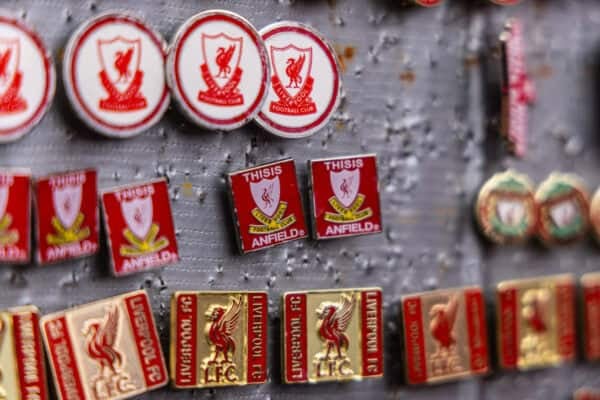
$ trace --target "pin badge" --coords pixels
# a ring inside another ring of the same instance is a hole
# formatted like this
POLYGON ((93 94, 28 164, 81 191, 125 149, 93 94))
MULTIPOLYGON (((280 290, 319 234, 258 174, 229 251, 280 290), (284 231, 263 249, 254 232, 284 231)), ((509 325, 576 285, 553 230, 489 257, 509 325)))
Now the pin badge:
POLYGON ((221 10, 209 10, 195 15, 189 19, 179 28, 170 47, 167 63, 167 79, 173 95, 184 114, 193 122, 208 129, 225 130, 233 130, 245 124, 256 116, 266 98, 268 81, 270 74, 267 55, 263 42, 255 28, 244 18, 232 12, 221 10))
POLYGON ((22 306, 0 312, 0 399, 7 400, 48 400, 48 390, 41 335, 39 328, 39 313, 36 307, 30 306, 22 306))
POLYGON ((149 27, 143 20, 128 14, 110 12, 92 18, 83 23, 70 38, 65 50, 63 66, 63 78, 67 95, 75 111, 85 124, 99 133, 109 137, 126 138, 136 135, 156 124, 164 114, 169 104, 169 94, 164 75, 166 44, 158 32, 149 27))
POLYGON ((406 376, 408 384, 436 383, 489 373, 488 337, 486 328, 485 307, 482 289, 478 287, 464 287, 410 295, 402 297, 402 313, 404 329, 404 344, 406 359, 406 376))
POLYGON ((576 351, 575 324, 575 283, 572 275, 558 275, 545 277, 501 282, 497 288, 497 301, 498 351, 501 368, 524 370, 553 366, 574 360, 576 351))
POLYGON ((274 162, 231 173, 228 177, 239 248, 242 253, 248 253, 306 237, 307 230, 297 182, 295 164, 291 158, 274 162))
POLYGON ((171 306, 171 338, 170 367, 173 384, 176 388, 199 388, 238 385, 259 384, 267 381, 267 336, 268 308, 266 292, 176 292, 173 296, 171 306))
POLYGON ((378 185, 376 156, 372 154, 364 155, 312 160, 308 162, 310 179, 311 205, 313 224, 313 234, 316 239, 324 239, 382 232, 382 226, 378 185))
POLYGON ((124 186, 103 191, 101 199, 109 250, 111 255, 111 261, 112 271, 115 276, 122 276, 154 268, 162 267, 179 261, 179 256, 167 185, 165 179, 161 179, 143 183, 124 186))
POLYGON ((600 400, 600 391, 588 388, 582 388, 577 390, 574 394, 573 399, 576 400, 600 400))
POLYGON ((96 253, 99 247, 98 230, 97 173, 92 169, 81 170, 50 175, 37 179, 35 186, 35 204, 37 220, 36 228, 37 244, 37 260, 39 264, 47 264, 91 255, 96 253))
POLYGON ((361 380, 365 378, 382 377, 383 371, 382 291, 378 288, 363 288, 361 289, 321 290, 305 292, 288 292, 283 295, 283 378, 285 383, 315 383, 327 381, 361 380))
POLYGON ((30 223, 31 219, 31 177, 29 171, 24 169, 0 169, 0 263, 24 264, 29 262, 31 257, 30 223))
POLYGON ((50 107, 55 91, 55 72, 51 57, 40 37, 30 28, 21 21, 6 14, 0 13, 0 143, 15 141, 30 131, 41 119, 50 107))
POLYGON ((590 210, 590 218, 589 218, 595 238, 600 244, 600 189, 598 189, 593 196, 591 201, 590 210))
POLYGON ((542 242, 548 245, 570 243, 583 237, 587 232, 589 225, 589 194, 584 184, 577 176, 557 173, 552 173, 545 181, 541 183, 535 195, 539 214, 538 235, 542 242))
POLYGON ((443 1, 444 0, 413 0, 415 4, 426 7, 432 7, 440 5, 443 1))
POLYGON ((536 232, 537 213, 533 190, 533 186, 528 177, 511 170, 493 175, 483 186, 479 193, 475 208, 476 218, 484 236, 494 243, 503 244, 523 242, 532 236, 536 232))
POLYGON ((326 125, 339 105, 341 96, 341 74, 336 53, 319 32, 307 25, 298 22, 284 21, 265 26, 260 32, 267 48, 272 74, 267 99, 256 119, 259 125, 274 135, 286 138, 300 138, 312 135, 326 125))
POLYGON ((129 398, 166 385, 168 381, 167 371, 148 297, 145 291, 140 290, 44 316, 41 320, 42 331, 56 390, 59 400, 75 399, 90 400, 94 399, 117 400, 129 398))
POLYGON ((583 292, 583 313, 584 331, 583 346, 585 358, 589 361, 595 361, 600 360, 600 273, 589 273, 582 276, 581 281, 583 292))

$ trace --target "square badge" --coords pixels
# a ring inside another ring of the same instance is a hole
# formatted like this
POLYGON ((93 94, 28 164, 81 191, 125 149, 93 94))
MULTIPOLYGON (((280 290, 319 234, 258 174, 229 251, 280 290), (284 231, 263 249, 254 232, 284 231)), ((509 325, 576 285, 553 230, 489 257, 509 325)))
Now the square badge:
POLYGON ((99 247, 98 222, 97 172, 92 169, 76 171, 54 174, 37 179, 35 187, 37 254, 37 260, 39 264, 53 263, 92 255, 96 253, 99 247))
POLYGON ((500 366, 505 369, 524 370, 554 366, 566 362, 574 360, 576 352, 575 323, 575 281, 572 275, 556 275, 546 277, 500 282, 497 288, 497 301, 498 351, 500 366))
POLYGON ((115 188, 103 191, 101 198, 106 233, 111 260, 112 271, 115 276, 122 276, 154 268, 162 267, 179 261, 179 256, 167 184, 164 179, 152 181, 115 188))
POLYGON ((242 253, 247 253, 267 248, 294 240, 303 238, 307 236, 307 229, 299 192, 294 161, 290 158, 231 173, 228 177, 239 246, 242 253))
POLYGON ((0 263, 25 264, 29 262, 31 258, 31 178, 29 171, 20 169, 2 169, 0 172, 0 263))
POLYGON ((129 398, 167 385, 168 377, 165 363, 148 297, 145 291, 136 291, 44 316, 41 320, 41 327, 58 398, 62 400, 72 399, 91 400, 117 400, 129 398))
POLYGON ((47 384, 44 355, 39 327, 39 312, 35 306, 22 306, 0 312, 0 399, 13 400, 48 400, 49 396, 47 384))
POLYGON ((584 327, 583 344, 584 356, 589 361, 596 361, 600 360, 600 271, 599 272, 584 274, 581 279, 581 284, 583 291, 583 323, 584 327))
POLYGON ((202 292, 174 292, 171 305, 171 340, 170 367, 173 386, 177 388, 201 388, 236 385, 259 384, 267 381, 267 344, 268 308, 266 292, 240 292, 204 291, 202 292))
POLYGON ((308 161, 310 181, 312 224, 313 236, 317 239, 326 239, 377 233, 382 231, 379 191, 376 156, 372 154, 313 160, 308 161))
POLYGON ((404 332, 404 343, 406 367, 406 379, 409 384, 436 383, 489 373, 488 337, 486 328, 485 305, 481 287, 466 287, 451 289, 439 290, 402 297, 402 312, 404 332))
POLYGON ((378 288, 325 290, 302 292, 288 292, 283 295, 282 335, 283 339, 283 379, 285 383, 315 383, 329 381, 359 380, 383 376, 382 290, 378 288))

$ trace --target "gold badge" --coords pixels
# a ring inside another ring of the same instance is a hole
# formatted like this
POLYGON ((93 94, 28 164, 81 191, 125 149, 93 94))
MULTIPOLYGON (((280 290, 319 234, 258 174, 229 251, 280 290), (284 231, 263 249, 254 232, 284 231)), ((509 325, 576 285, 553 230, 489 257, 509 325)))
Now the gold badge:
POLYGON ((208 291, 206 292, 176 292, 173 296, 171 306, 171 344, 170 361, 171 377, 175 388, 195 388, 255 384, 267 382, 267 337, 268 305, 266 292, 224 292, 208 291))
POLYGON ((41 337, 39 329, 39 313, 36 307, 30 306, 23 306, 0 312, 0 400, 28 400, 32 399, 41 400, 48 400, 48 395, 47 383, 41 337))
POLYGON ((581 283, 583 290, 583 314, 584 330, 583 345, 584 355, 587 360, 592 361, 600 360, 600 272, 584 274, 581 279, 581 283))
POLYGON ((288 292, 283 295, 283 320, 282 324, 283 336, 283 378, 286 383, 294 383, 349 380, 360 380, 365 377, 379 377, 383 375, 382 291, 378 287, 377 288, 351 289, 302 292, 288 292))
POLYGON ((128 398, 166 385, 168 380, 165 363, 148 297, 145 291, 135 291, 42 317, 41 327, 55 383, 58 398, 62 400, 73 399, 116 400, 128 398))
POLYGON ((575 286, 574 279, 570 274, 501 282, 497 288, 497 301, 498 351, 501 368, 524 370, 552 366, 574 360, 576 351, 575 328, 575 286))

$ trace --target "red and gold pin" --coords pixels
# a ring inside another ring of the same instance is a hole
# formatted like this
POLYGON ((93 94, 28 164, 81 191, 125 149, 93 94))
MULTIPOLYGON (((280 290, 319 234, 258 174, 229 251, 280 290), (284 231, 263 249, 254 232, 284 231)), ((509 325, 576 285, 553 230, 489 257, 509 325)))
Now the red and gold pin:
POLYGON ((581 279, 581 283, 583 290, 583 313, 584 331, 583 344, 584 355, 587 360, 592 361, 600 360, 600 272, 584 274, 581 279))
POLYGON ((240 251, 244 253, 252 252, 306 237, 307 229, 299 192, 294 161, 290 158, 231 173, 228 177, 240 251))
POLYGON ((37 179, 35 187, 35 193, 37 224, 37 259, 40 264, 45 264, 92 255, 97 252, 99 247, 98 223, 97 172, 92 169, 81 170, 51 175, 37 179))
POLYGON ((589 225, 589 196, 588 191, 580 178, 574 175, 553 173, 543 182, 539 186, 535 196, 538 209, 539 220, 538 225, 538 236, 545 245, 566 244, 580 239, 587 233, 589 225))
POLYGON ((49 400, 48 391, 41 336, 39 329, 39 312, 35 306, 22 306, 0 312, 0 399, 13 400, 49 400))
POLYGON ((486 328, 485 305, 481 287, 466 287, 453 289, 440 290, 406 296, 402 297, 402 312, 404 331, 404 343, 406 362, 406 376, 408 384, 434 383, 458 379, 471 376, 489 373, 488 337, 486 328))
POLYGON ((145 291, 135 291, 45 316, 41 319, 41 327, 59 400, 76 399, 85 400, 89 399, 118 400, 132 397, 166 385, 168 381, 167 371, 148 296, 145 291))
POLYGON ((238 385, 259 384, 267 381, 267 343, 268 309, 267 292, 228 292, 209 291, 205 292, 174 292, 171 305, 171 351, 170 355, 171 377, 174 388, 199 388, 238 385))
POLYGON ((31 256, 30 224, 31 204, 31 177, 28 170, 20 169, 4 169, 0 171, 0 263, 22 264, 29 263, 31 256))
POLYGON ((576 352, 575 323, 575 283, 572 275, 558 275, 545 277, 501 282, 497 288, 498 353, 501 368, 523 370, 553 366, 574 360, 576 352))
POLYGON ((573 400, 600 400, 600 391, 588 388, 581 388, 576 391, 573 396, 573 400))
POLYGON ((378 288, 327 290, 303 292, 288 292, 283 295, 283 319, 282 323, 283 339, 283 379, 285 383, 315 383, 327 381, 360 380, 364 378, 382 377, 383 371, 382 291, 378 288))
POLYGON ((179 256, 167 185, 164 179, 157 180, 110 189, 103 192, 101 197, 105 226, 111 258, 112 271, 115 276, 122 276, 154 268, 162 267, 179 261, 179 256))

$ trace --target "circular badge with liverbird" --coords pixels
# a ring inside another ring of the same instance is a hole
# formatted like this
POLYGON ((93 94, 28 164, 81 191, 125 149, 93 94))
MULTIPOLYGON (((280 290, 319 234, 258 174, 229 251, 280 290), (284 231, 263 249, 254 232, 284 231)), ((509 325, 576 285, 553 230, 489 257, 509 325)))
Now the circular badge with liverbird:
POLYGON ((535 195, 539 213, 538 236, 543 243, 549 245, 570 243, 583 237, 587 232, 589 224, 589 195, 588 191, 580 178, 574 175, 554 173, 541 183, 535 195))
POLYGON ((493 175, 481 188, 476 204, 476 218, 485 237, 491 241, 498 244, 520 243, 531 237, 535 232, 537 220, 537 213, 534 199, 533 186, 528 177, 511 170, 493 175))

